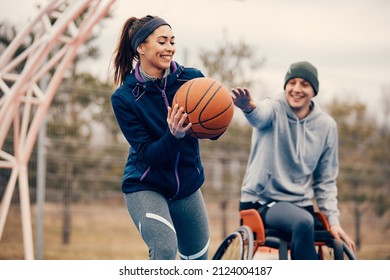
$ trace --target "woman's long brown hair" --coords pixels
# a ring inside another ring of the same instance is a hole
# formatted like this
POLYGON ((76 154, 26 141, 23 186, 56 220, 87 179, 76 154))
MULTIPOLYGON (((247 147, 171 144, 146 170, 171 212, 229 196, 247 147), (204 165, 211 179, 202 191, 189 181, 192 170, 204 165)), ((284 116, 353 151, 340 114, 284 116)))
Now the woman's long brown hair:
POLYGON ((138 53, 134 53, 131 47, 131 41, 136 33, 145 23, 154 18, 154 17, 148 15, 148 16, 139 19, 135 17, 131 17, 127 19, 122 28, 119 40, 114 52, 114 81, 115 85, 119 85, 123 83, 126 76, 128 74, 133 70, 133 62, 137 62, 139 58, 138 53))

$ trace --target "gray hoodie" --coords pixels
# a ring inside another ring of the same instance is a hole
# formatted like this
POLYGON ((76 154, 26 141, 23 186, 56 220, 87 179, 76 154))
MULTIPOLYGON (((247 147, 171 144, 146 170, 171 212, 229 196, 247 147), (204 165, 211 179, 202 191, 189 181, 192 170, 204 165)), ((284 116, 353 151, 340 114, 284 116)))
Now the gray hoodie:
POLYGON ((243 181, 241 202, 258 202, 265 204, 275 201, 287 201, 299 206, 312 206, 314 197, 319 208, 325 215, 331 225, 339 224, 339 212, 337 204, 337 191, 336 180, 338 173, 338 140, 337 125, 333 118, 321 110, 317 103, 312 100, 312 110, 306 118, 299 120, 289 106, 283 93, 275 97, 269 97, 257 103, 257 108, 245 116, 253 127, 252 146, 245 175, 243 181))

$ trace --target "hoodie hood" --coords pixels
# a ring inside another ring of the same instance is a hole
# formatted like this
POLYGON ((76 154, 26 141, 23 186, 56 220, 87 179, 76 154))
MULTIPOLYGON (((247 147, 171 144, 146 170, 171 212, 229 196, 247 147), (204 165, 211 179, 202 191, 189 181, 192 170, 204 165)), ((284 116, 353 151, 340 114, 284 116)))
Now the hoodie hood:
POLYGON ((288 103, 284 93, 283 93, 278 97, 281 103, 284 107, 286 111, 289 123, 296 126, 295 133, 296 133, 295 154, 298 160, 301 156, 305 156, 306 146, 306 136, 307 126, 309 126, 320 116, 322 111, 320 107, 316 103, 314 100, 311 100, 311 112, 304 118, 300 120, 296 115, 288 103))
POLYGON ((312 99, 311 102, 311 111, 304 119, 300 120, 298 118, 293 111, 287 101, 286 96, 285 98, 285 93, 281 93, 281 94, 277 96, 277 98, 283 105, 289 118, 290 119, 300 121, 312 121, 320 115, 322 111, 321 109, 316 102, 316 101, 312 99))

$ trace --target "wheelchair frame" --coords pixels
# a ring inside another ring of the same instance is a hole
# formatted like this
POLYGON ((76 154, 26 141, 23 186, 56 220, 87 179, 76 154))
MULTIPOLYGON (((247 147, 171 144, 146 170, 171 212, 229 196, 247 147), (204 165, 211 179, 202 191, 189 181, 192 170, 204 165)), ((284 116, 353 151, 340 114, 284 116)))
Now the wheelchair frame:
MULTIPOLYGON (((228 259, 251 260, 260 247, 266 247, 278 250, 278 256, 280 260, 289 260, 289 255, 290 237, 286 234, 278 230, 272 229, 265 229, 263 221, 259 213, 256 209, 240 210, 240 227, 228 235, 219 246, 212 260, 228 259), (240 255, 231 253, 239 251, 240 255)), ((321 224, 321 228, 317 227, 315 230, 315 245, 320 260, 325 260, 325 247, 333 250, 333 260, 342 260, 346 259, 353 260, 357 259, 353 252, 343 241, 335 239, 330 233, 330 227, 326 218, 322 212, 316 212, 315 214, 318 220, 321 224)))

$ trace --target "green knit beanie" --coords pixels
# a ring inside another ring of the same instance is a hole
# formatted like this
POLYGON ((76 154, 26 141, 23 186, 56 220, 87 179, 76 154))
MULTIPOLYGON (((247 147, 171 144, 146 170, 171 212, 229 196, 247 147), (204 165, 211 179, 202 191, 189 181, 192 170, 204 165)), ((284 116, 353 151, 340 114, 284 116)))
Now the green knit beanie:
POLYGON ((315 95, 317 95, 319 87, 318 74, 316 67, 311 64, 310 63, 305 61, 300 61, 302 62, 292 63, 285 77, 284 90, 286 87, 286 85, 289 80, 293 78, 301 78, 305 80, 310 83, 310 84, 314 90, 315 95))

